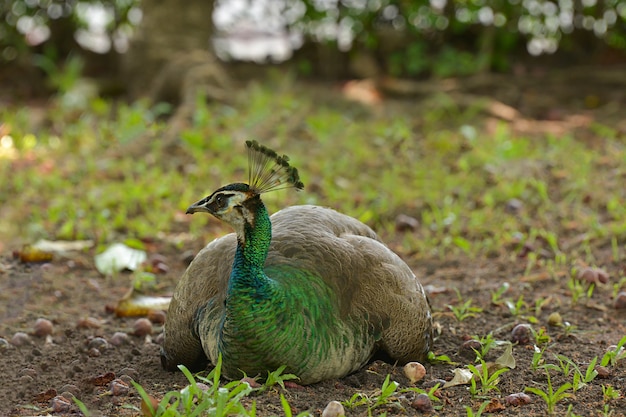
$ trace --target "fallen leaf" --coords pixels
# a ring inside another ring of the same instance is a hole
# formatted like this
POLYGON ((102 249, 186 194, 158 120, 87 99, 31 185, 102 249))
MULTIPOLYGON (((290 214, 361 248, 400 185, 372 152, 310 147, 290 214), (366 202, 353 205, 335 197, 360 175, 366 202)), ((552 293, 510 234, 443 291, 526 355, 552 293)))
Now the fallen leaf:
POLYGON ((512 344, 508 344, 504 352, 501 356, 496 359, 495 363, 501 368, 508 367, 506 368, 513 369, 516 367, 516 363, 515 359, 512 354, 512 344))
POLYGON ((129 317, 146 316, 156 311, 167 311, 172 297, 142 295, 131 289, 118 303, 114 310, 117 317, 129 317))
POLYGON ((119 243, 115 243, 108 248, 103 252, 94 257, 96 267, 99 272, 105 275, 112 275, 112 274, 126 269, 134 271, 148 258, 145 251, 134 249, 124 244, 119 243))
POLYGON ((486 407, 484 411, 488 413, 491 413, 505 410, 505 406, 496 398, 492 398, 489 403, 486 407))
POLYGON ((81 251, 90 248, 94 245, 94 241, 88 240, 67 241, 65 240, 53 241, 42 239, 31 246, 39 250, 46 252, 54 253, 65 256, 68 252, 77 251, 81 251))
POLYGON ((24 245, 21 250, 14 252, 14 257, 18 258, 21 262, 26 263, 31 263, 48 262, 53 259, 53 254, 36 248, 31 245, 24 245))
POLYGON ((472 378, 473 374, 469 369, 461 368, 456 368, 451 372, 455 373, 453 379, 445 383, 442 388, 446 388, 459 385, 463 385, 468 384, 472 378))

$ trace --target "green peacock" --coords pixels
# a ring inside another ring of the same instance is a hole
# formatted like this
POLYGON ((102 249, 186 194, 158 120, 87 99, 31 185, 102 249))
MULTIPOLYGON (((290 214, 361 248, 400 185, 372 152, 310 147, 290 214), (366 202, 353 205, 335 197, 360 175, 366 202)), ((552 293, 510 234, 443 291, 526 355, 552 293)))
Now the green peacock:
POLYGON ((180 363, 193 370, 200 370, 222 357, 222 374, 229 379, 266 374, 285 364, 285 372, 297 375, 302 385, 345 376, 360 369, 376 356, 401 363, 424 360, 432 344, 432 324, 430 308, 422 287, 409 267, 381 241, 373 230, 358 220, 330 209, 312 205, 294 206, 281 210, 270 217, 260 195, 281 188, 303 189, 297 170, 289 164, 289 159, 254 141, 248 141, 249 183, 235 183, 224 186, 188 208, 187 213, 206 212, 229 224, 235 231, 208 244, 194 259, 177 285, 171 301, 165 326, 161 360, 165 369, 175 370, 180 363))

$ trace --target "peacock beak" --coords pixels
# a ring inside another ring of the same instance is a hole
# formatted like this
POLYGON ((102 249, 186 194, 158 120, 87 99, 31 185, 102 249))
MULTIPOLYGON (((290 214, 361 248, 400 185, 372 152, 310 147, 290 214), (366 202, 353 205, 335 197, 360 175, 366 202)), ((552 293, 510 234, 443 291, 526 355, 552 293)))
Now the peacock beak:
POLYGON ((188 207, 186 211, 186 214, 193 214, 197 212, 202 212, 213 213, 213 211, 209 208, 209 204, 208 198, 204 198, 188 207))

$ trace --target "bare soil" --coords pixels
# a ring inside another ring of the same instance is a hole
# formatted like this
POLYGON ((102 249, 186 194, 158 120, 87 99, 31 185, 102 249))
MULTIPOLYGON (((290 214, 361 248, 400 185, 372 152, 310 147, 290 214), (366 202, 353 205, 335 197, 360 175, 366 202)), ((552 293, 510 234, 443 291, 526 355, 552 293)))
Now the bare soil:
MULTIPOLYGON (((57 258, 44 264, 23 264, 10 253, 18 248, 5 241, 0 256, 0 339, 0 356, 3 381, 0 385, 0 416, 59 415, 81 415, 76 406, 62 399, 74 395, 86 405, 93 416, 141 416, 139 394, 133 389, 111 393, 111 382, 115 379, 137 381, 152 396, 159 399, 166 391, 183 388, 187 382, 182 374, 163 371, 160 366, 159 347, 161 324, 155 318, 152 335, 134 336, 135 318, 118 318, 111 309, 130 287, 129 275, 122 274, 114 278, 104 278, 93 267, 93 253, 87 252, 71 259, 57 258), (54 327, 50 338, 35 336, 35 323, 38 318, 51 320, 54 327), (23 331, 28 337, 14 336, 23 331)), ((548 262, 528 268, 528 252, 545 253, 541 247, 530 248, 522 242, 505 247, 498 253, 476 259, 456 255, 444 258, 401 253, 401 232, 386 238, 392 248, 400 253, 428 289, 439 333, 434 346, 435 355, 447 355, 457 364, 426 364, 427 375, 416 387, 427 388, 452 378, 452 370, 472 362, 475 356, 461 345, 473 336, 484 336, 491 332, 498 340, 511 340, 511 330, 515 325, 528 322, 529 316, 536 316, 538 322, 530 324, 536 332, 544 329, 550 339, 543 357, 556 364, 555 354, 565 355, 584 370, 595 355, 600 357, 626 333, 626 310, 615 308, 612 287, 626 272, 623 244, 621 261, 615 261, 609 241, 593 248, 594 262, 608 273, 609 283, 598 285, 590 299, 583 298, 574 304, 567 284, 571 265, 550 267, 548 262), (492 304, 491 293, 507 281, 511 287, 502 297, 515 301, 522 295, 528 309, 516 317, 505 304, 492 304), (447 306, 459 304, 459 294, 463 302, 470 299, 482 312, 459 322, 447 306), (557 311, 570 326, 550 326, 548 317, 557 311), (544 301, 539 312, 534 311, 538 300, 544 301)), ((530 393, 531 403, 515 406, 507 403, 506 397, 532 387, 548 390, 545 372, 530 368, 534 350, 532 343, 513 345, 516 368, 501 376, 497 391, 491 391, 483 397, 472 397, 466 384, 438 390, 434 410, 427 412, 417 407, 414 393, 398 393, 386 404, 372 410, 372 415, 467 415, 466 406, 476 411, 484 400, 492 400, 489 411, 502 416, 542 416, 547 414, 545 401, 530 393)), ((411 386, 400 367, 377 361, 367 368, 345 378, 299 388, 273 389, 246 399, 247 406, 256 400, 258 416, 284 415, 279 393, 285 394, 294 414, 308 410, 318 417, 330 400, 346 401, 356 393, 376 397, 387 374, 400 384, 399 391, 411 386)), ((570 405, 577 416, 601 416, 607 405, 613 416, 626 416, 626 360, 622 362, 556 405, 555 415, 566 415, 570 405), (611 386, 622 393, 618 399, 604 399, 602 386, 611 386)), ((568 118, 567 100, 558 100, 559 92, 524 96, 524 103, 546 96, 549 102, 531 106, 539 114, 553 114, 542 109, 556 109, 558 114, 539 120, 531 111, 503 116, 495 109, 493 117, 510 121, 521 131, 553 132, 553 128, 579 129, 578 121, 568 118)), ((150 256, 159 255, 170 269, 159 277, 161 294, 170 293, 189 261, 181 259, 185 252, 198 252, 203 242, 196 242, 181 249, 159 241, 150 243, 150 256)), ((623 110, 613 109, 604 121, 624 127, 623 110)), ((367 406, 346 409, 348 416, 368 416, 367 406)), ((551 381, 555 389, 571 379, 553 372, 551 381)), ((493 362, 504 349, 495 348, 485 359, 493 362)), ((606 88, 607 94, 620 94, 623 103, 623 89, 606 88)), ((510 100, 498 100, 521 109, 525 107, 510 100)), ((564 85, 560 93, 571 91, 570 85, 564 85)))
MULTIPOLYGON (((43 264, 25 264, 8 256, 1 257, 0 304, 0 337, 10 341, 18 331, 31 335, 21 346, 5 343, 0 349, 4 381, 0 386, 0 415, 81 415, 76 406, 60 404, 57 395, 76 395, 92 411, 92 415, 140 415, 140 397, 133 388, 121 395, 110 395, 110 383, 115 378, 138 381, 153 397, 160 398, 166 391, 185 387, 186 381, 182 374, 162 371, 159 359, 160 325, 155 323, 152 336, 133 336, 134 318, 118 318, 110 311, 130 285, 127 274, 112 278, 100 277, 86 254, 84 258, 59 259, 43 264), (36 337, 34 328, 37 318, 47 318, 54 323, 52 337, 36 337), (115 332, 129 333, 127 341, 115 347, 115 332), (108 341, 107 346, 101 346, 98 336, 108 341)), ((511 340, 511 329, 517 324, 526 322, 523 316, 513 317, 506 305, 492 305, 490 294, 506 281, 511 285, 504 297, 516 300, 521 295, 531 308, 539 298, 547 299, 533 329, 545 328, 551 340, 544 356, 554 362, 552 354, 566 355, 584 368, 594 356, 601 356, 626 333, 626 311, 613 308, 611 285, 599 285, 591 299, 573 304, 567 286, 568 270, 536 270, 531 274, 525 274, 527 262, 522 253, 514 250, 494 259, 406 259, 431 293, 431 301, 440 333, 435 344, 435 353, 447 355, 461 367, 473 360, 473 355, 460 347, 473 335, 483 336, 491 331, 498 340, 511 340), (446 306, 459 304, 455 288, 465 301, 472 298, 472 305, 484 308, 482 313, 459 322, 446 306), (548 316, 557 311, 573 328, 548 326, 548 316)), ((514 345, 513 352, 518 366, 502 376, 498 387, 500 392, 492 391, 483 398, 472 398, 466 385, 441 389, 437 393, 441 400, 432 415, 466 415, 465 405, 476 409, 485 399, 492 400, 499 415, 546 415, 546 405, 539 397, 531 395, 532 403, 520 406, 506 405, 505 396, 523 391, 525 387, 546 388, 545 374, 530 370, 534 348, 530 345, 514 345)), ((357 392, 376 396, 387 374, 403 388, 411 386, 400 367, 377 361, 366 369, 344 378, 301 388, 290 388, 283 392, 296 413, 307 410, 318 416, 330 400, 345 401, 357 392)), ((622 398, 608 402, 615 415, 625 415, 626 370, 623 364, 609 369, 608 375, 594 381, 557 405, 557 415, 564 415, 570 403, 577 415, 597 416, 605 406, 601 385, 610 385, 622 392, 622 398)), ((161 277, 165 290, 171 289, 186 266, 179 256, 181 252, 157 245, 153 250, 165 257, 170 270, 161 277)), ((413 405, 415 393, 396 394, 389 405, 375 408, 374 415, 422 415, 413 405)), ((246 400, 257 402, 258 416, 283 415, 278 388, 246 400)), ((417 386, 426 388, 441 380, 450 380, 455 365, 426 363, 427 375, 417 386)), ((598 248, 596 258, 613 280, 626 273, 626 264, 613 262, 610 248, 598 248)), ((367 406, 346 410, 349 416, 367 415, 367 406)), ((569 380, 561 376, 553 376, 552 384, 557 387, 569 380)), ((503 350, 494 348, 486 357, 493 361, 503 350)))

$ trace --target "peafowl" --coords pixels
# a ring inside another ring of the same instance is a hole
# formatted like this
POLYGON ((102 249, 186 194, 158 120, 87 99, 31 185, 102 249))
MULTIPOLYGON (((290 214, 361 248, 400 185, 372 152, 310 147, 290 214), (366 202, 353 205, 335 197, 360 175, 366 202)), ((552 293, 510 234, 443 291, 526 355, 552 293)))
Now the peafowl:
POLYGON ((409 267, 393 252, 382 243, 374 231, 356 219, 327 208, 309 205, 288 207, 270 216, 260 197, 263 193, 282 188, 304 188, 296 169, 290 165, 286 156, 281 156, 254 141, 248 141, 249 183, 235 183, 224 186, 188 208, 187 213, 206 212, 229 224, 235 231, 208 244, 194 259, 177 285, 172 298, 165 325, 161 359, 164 369, 175 370, 180 363, 193 370, 200 370, 222 357, 222 375, 231 379, 261 375, 285 365, 285 372, 297 375, 301 384, 309 384, 324 380, 343 377, 360 369, 378 353, 390 360, 402 363, 424 359, 432 345, 432 325, 430 308, 424 291, 409 267))

